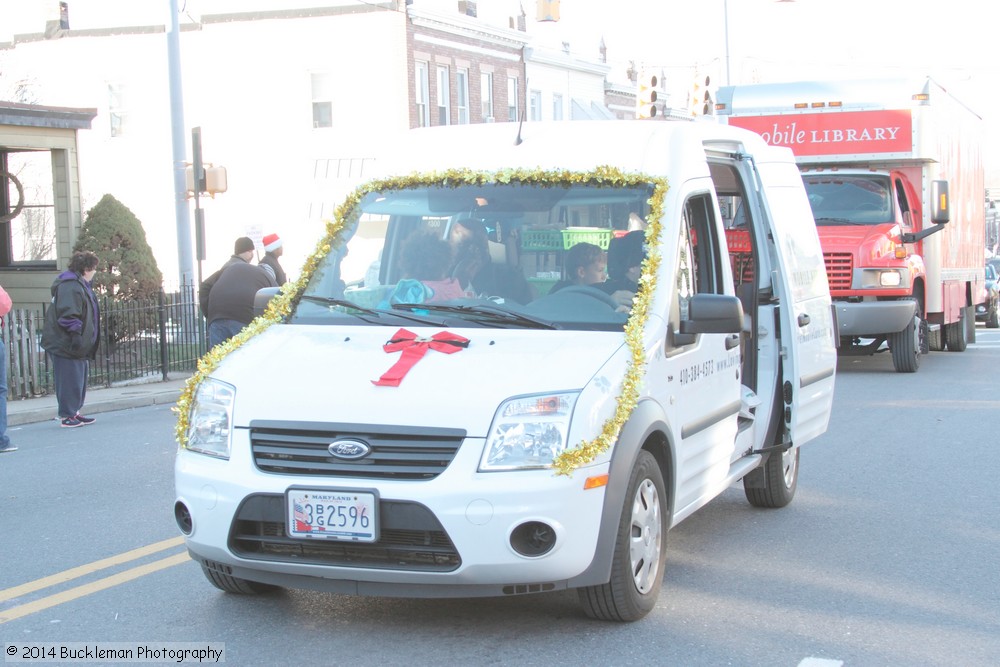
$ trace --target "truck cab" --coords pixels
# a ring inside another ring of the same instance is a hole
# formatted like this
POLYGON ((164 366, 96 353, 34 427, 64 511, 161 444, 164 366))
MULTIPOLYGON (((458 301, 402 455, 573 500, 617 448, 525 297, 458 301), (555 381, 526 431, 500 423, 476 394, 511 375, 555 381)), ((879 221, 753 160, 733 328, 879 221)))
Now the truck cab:
POLYGON ((750 504, 763 507, 787 506, 797 488, 800 447, 827 430, 836 370, 835 329, 822 255, 802 182, 789 150, 769 147, 753 133, 702 122, 635 122, 463 126, 410 131, 377 161, 381 174, 346 198, 302 271, 241 334, 209 352, 178 402, 175 515, 190 552, 214 587, 233 594, 263 593, 276 587, 308 588, 353 595, 441 597, 510 596, 576 588, 585 613, 603 620, 634 621, 652 610, 662 584, 668 530, 740 481, 750 504), (619 245, 637 233, 641 251, 635 290, 608 290, 601 280, 581 280, 619 256, 619 245))

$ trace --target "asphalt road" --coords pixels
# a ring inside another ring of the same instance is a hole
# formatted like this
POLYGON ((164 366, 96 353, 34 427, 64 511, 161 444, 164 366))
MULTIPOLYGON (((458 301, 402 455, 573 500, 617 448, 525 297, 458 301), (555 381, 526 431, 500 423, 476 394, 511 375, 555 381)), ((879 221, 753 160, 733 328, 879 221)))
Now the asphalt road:
POLYGON ((296 591, 255 598, 226 595, 211 587, 186 556, 172 517, 173 414, 169 404, 107 412, 91 427, 62 430, 52 421, 14 427, 20 451, 0 456, 0 641, 6 645, 123 642, 129 644, 174 642, 225 647, 228 664, 475 665, 776 665, 820 667, 839 665, 994 665, 1000 663, 1000 574, 995 561, 1000 547, 1000 450, 997 432, 1000 403, 1000 332, 978 329, 978 341, 964 353, 931 353, 916 374, 894 374, 888 355, 840 360, 831 430, 803 450, 797 499, 781 511, 751 508, 739 487, 732 489, 669 533, 665 585, 657 608, 645 620, 624 626, 585 619, 572 592, 501 599, 449 600, 369 599, 296 591))

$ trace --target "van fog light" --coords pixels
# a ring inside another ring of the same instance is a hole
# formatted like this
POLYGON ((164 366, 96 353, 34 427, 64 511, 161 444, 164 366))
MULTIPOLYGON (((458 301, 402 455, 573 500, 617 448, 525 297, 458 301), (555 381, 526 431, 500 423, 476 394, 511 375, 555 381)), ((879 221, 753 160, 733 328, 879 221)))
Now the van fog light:
POLYGON ((556 534, 554 529, 546 523, 535 521, 530 521, 517 526, 510 535, 510 545, 518 554, 529 557, 535 557, 543 555, 552 550, 556 542, 556 534))
POLYGON ((193 519, 187 506, 182 501, 177 501, 174 506, 175 520, 181 532, 185 535, 191 535, 193 531, 193 519))

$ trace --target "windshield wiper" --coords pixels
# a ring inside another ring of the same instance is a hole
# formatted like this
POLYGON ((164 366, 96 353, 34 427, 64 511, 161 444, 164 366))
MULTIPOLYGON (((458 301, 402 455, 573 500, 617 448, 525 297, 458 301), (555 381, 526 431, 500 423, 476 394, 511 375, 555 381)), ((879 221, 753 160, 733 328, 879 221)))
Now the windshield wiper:
POLYGON ((814 219, 817 224, 822 224, 826 223, 831 224, 866 225, 870 223, 859 222, 850 220, 851 219, 836 217, 822 217, 814 219))
POLYGON ((436 326, 443 326, 442 322, 435 318, 425 318, 413 313, 406 314, 384 310, 367 308, 348 300, 314 295, 304 295, 300 298, 311 302, 334 306, 339 306, 355 312, 349 313, 362 320, 374 324, 378 323, 371 319, 360 315, 361 313, 378 319, 386 315, 418 323, 436 326))
POLYGON ((452 305, 419 303, 398 303, 391 306, 395 310, 424 310, 436 313, 449 313, 463 316, 470 316, 477 321, 508 325, 534 329, 562 329, 559 324, 521 314, 507 309, 485 305, 452 305))

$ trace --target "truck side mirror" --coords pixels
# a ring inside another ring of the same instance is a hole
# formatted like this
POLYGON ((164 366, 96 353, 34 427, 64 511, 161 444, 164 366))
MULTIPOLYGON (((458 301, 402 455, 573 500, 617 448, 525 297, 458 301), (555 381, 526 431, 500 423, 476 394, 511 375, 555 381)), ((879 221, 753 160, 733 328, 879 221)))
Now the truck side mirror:
POLYGON ((931 220, 934 224, 946 224, 950 219, 949 190, 948 180, 934 180, 931 184, 931 201, 932 205, 931 220))

